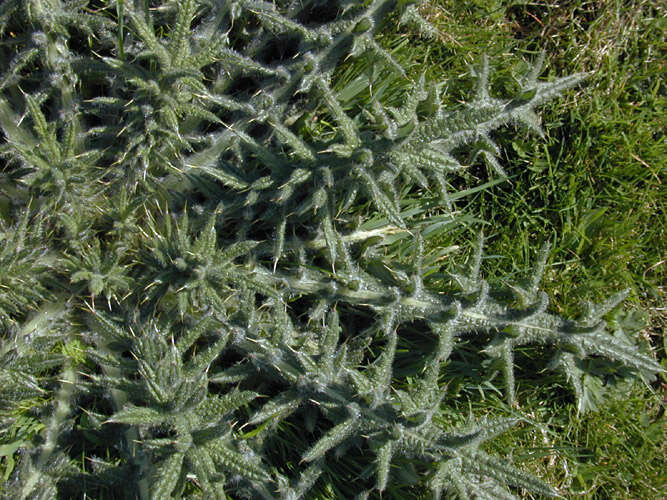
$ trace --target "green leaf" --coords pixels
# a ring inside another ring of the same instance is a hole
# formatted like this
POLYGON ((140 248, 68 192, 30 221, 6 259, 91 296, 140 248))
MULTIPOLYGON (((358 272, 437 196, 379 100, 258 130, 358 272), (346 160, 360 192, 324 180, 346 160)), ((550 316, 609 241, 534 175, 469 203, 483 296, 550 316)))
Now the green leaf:
POLYGON ((393 446, 391 440, 387 440, 378 450, 376 461, 377 471, 377 488, 380 492, 384 491, 387 486, 390 472, 391 461, 393 453, 393 446))
POLYGON ((108 421, 110 423, 119 423, 133 425, 158 425, 167 422, 171 419, 171 415, 146 407, 128 406, 113 415, 108 421))
POLYGON ((184 455, 185 454, 176 452, 169 455, 166 459, 159 463, 155 470, 151 487, 151 496, 154 500, 171 498, 171 495, 180 478, 184 455))
POLYGON ((558 492, 550 486, 537 478, 522 471, 512 466, 503 460, 492 457, 479 450, 477 451, 463 454, 464 462, 464 467, 476 473, 490 477, 496 480, 501 484, 510 484, 514 486, 524 488, 532 492, 551 497, 559 497, 558 492))
POLYGON ((258 411, 254 413, 248 421, 249 425, 256 425, 270 419, 274 422, 282 420, 297 410, 303 401, 303 397, 299 394, 297 390, 291 389, 279 394, 263 405, 258 411))
POLYGON ((353 417, 337 425, 331 429, 321 438, 302 456, 302 461, 311 462, 324 456, 326 452, 340 444, 347 439, 358 429, 359 425, 358 418, 353 417))
POLYGON ((210 453, 215 462, 219 463, 228 470, 234 473, 253 480, 262 481, 268 481, 270 476, 258 462, 258 460, 250 459, 225 445, 224 443, 218 441, 209 444, 205 447, 210 453))
POLYGON ((226 417, 230 413, 248 404, 257 398, 259 394, 253 391, 241 391, 236 389, 231 392, 221 396, 215 395, 210 395, 196 410, 200 417, 207 421, 212 421, 226 417))

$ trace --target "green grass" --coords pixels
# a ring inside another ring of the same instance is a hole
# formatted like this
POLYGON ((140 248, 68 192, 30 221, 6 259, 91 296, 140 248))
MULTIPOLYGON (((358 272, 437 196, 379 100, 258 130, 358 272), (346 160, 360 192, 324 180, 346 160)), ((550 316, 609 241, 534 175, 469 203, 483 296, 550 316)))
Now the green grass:
MULTIPOLYGON (((637 386, 620 397, 609 400, 602 410, 577 416, 576 409, 566 403, 557 389, 543 391, 526 389, 519 396, 523 406, 510 410, 501 400, 492 397, 472 404, 473 413, 521 417, 525 423, 518 429, 496 439, 492 446, 492 452, 511 456, 514 463, 555 485, 565 498, 603 499, 610 498, 632 498, 636 499, 665 498, 664 471, 665 443, 664 420, 664 404, 655 394, 643 387, 637 386)), ((524 498, 533 498, 524 492, 524 498)), ((460 408, 464 413, 468 408, 460 408)))
MULTIPOLYGON (((435 236, 427 240, 427 262, 436 267, 448 266, 449 256, 469 252, 472 236, 482 228, 486 234, 484 268, 490 278, 526 275, 539 245, 550 241, 552 248, 542 288, 549 294, 553 311, 568 316, 579 313, 582 299, 599 301, 624 288, 631 289, 624 308, 630 312, 616 320, 632 321, 643 340, 665 361, 665 275, 667 259, 664 209, 667 198, 663 181, 667 149, 664 132, 665 84, 664 50, 665 9, 650 1, 612 2, 534 2, 433 0, 422 12, 441 32, 437 40, 420 40, 409 30, 386 35, 382 43, 408 67, 411 78, 426 72, 428 80, 448 82, 448 96, 452 103, 470 95, 470 84, 458 79, 485 54, 496 68, 494 86, 499 94, 513 85, 512 75, 543 50, 548 54, 544 77, 589 71, 587 83, 542 110, 544 138, 538 139, 522 132, 508 131, 497 137, 505 152, 502 162, 510 180, 501 182, 478 165, 471 165, 465 177, 473 185, 491 184, 455 202, 469 217, 434 231, 435 236), (490 221, 481 228, 479 220, 490 221)), ((585 498, 659 498, 667 496, 667 483, 664 476, 665 406, 665 378, 650 386, 621 387, 594 411, 578 416, 570 391, 557 381, 544 385, 546 375, 526 369, 527 379, 520 380, 519 407, 512 409, 493 396, 471 392, 460 414, 516 414, 532 422, 494 442, 495 451, 518 453, 514 458, 568 495, 585 498)), ((362 62, 349 65, 339 73, 338 91, 357 104, 370 98, 363 83, 374 82, 373 95, 387 103, 400 100, 401 80, 367 70, 362 62)), ((410 193, 404 204, 405 210, 414 209, 417 217, 444 215, 424 202, 424 193, 410 193)), ((412 243, 407 237, 386 251, 400 260, 412 243)), ((526 351, 526 363, 540 354, 535 350, 526 351)))
MULTIPOLYGON (((481 192, 470 205, 482 219, 493 221, 489 230, 488 254, 502 257, 487 260, 486 271, 493 276, 525 270, 531 251, 541 241, 552 241, 553 248, 544 286, 556 311, 568 315, 578 310, 580 298, 599 300, 619 289, 631 287, 631 295, 626 307, 646 310, 648 323, 641 334, 658 349, 664 349, 665 304, 665 188, 662 182, 667 155, 662 110, 665 104, 664 65, 658 54, 664 50, 664 10, 651 6, 651 2, 575 2, 566 6, 547 8, 525 7, 505 8, 497 2, 497 10, 477 14, 476 30, 461 27, 475 18, 451 2, 437 2, 449 15, 433 19, 445 33, 454 24, 468 36, 455 38, 454 52, 477 53, 480 45, 489 47, 491 55, 509 53, 519 55, 541 48, 548 53, 549 73, 593 72, 586 86, 543 111, 546 140, 535 150, 533 140, 512 139, 507 169, 513 180, 481 192)), ((651 391, 637 388, 628 396, 624 394, 590 415, 576 417, 571 406, 544 405, 545 398, 527 392, 523 397, 522 413, 535 417, 542 429, 543 444, 552 454, 540 463, 537 473, 548 481, 585 498, 661 498, 667 494, 664 472, 664 400, 651 391)), ((517 436, 509 436, 497 446, 517 446, 517 436)), ((530 428, 526 441, 540 435, 530 428)), ((664 385, 655 387, 664 398, 664 385)))

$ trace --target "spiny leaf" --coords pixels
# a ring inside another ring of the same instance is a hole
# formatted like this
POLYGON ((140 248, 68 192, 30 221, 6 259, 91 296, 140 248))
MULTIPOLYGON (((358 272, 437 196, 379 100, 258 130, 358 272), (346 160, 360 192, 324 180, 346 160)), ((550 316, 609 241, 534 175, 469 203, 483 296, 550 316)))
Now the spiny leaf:
POLYGON ((240 241, 228 245, 220 254, 220 261, 232 261, 238 257, 248 255, 253 249, 257 247, 260 242, 258 241, 240 241))
POLYGON ((384 491, 387 485, 389 477, 391 461, 393 452, 392 447, 392 440, 387 440, 378 450, 376 461, 377 467, 377 488, 380 492, 384 491))
POLYGON ((221 396, 210 396, 198 407, 197 411, 200 416, 206 420, 217 419, 221 419, 237 409, 247 405, 260 395, 253 391, 241 391, 236 389, 231 392, 225 394, 221 396))
POLYGON ((181 470, 185 454, 176 452, 171 454, 156 467, 152 484, 151 492, 152 498, 158 499, 163 498, 170 498, 173 491, 176 486, 181 475, 181 470))
POLYGON ((221 442, 212 443, 206 446, 213 459, 227 469, 235 473, 247 478, 260 481, 268 481, 270 476, 257 461, 250 459, 234 450, 230 448, 225 444, 221 442))
POLYGON ((290 389, 279 394, 266 403, 248 420, 248 424, 253 425, 259 424, 269 419, 274 421, 284 419, 297 409, 303 401, 303 397, 296 390, 290 389))
POLYGON ((128 16, 132 22, 133 27, 141 39, 146 45, 151 52, 155 55, 163 69, 166 70, 171 67, 172 61, 170 54, 167 50, 157 38, 153 30, 140 15, 133 10, 129 9, 129 4, 127 4, 128 10, 128 16))
POLYGON ((464 462, 464 467, 482 475, 488 476, 498 481, 502 484, 508 483, 515 486, 525 488, 529 491, 541 494, 545 496, 554 497, 558 496, 558 492, 542 481, 515 468, 504 461, 490 456, 479 450, 475 452, 463 454, 464 462))
POLYGON ((108 421, 111 423, 120 423, 132 425, 158 425, 170 420, 170 415, 158 411, 148 407, 140 407, 130 406, 114 414, 108 421))
POLYGON ((357 171, 360 178, 363 182, 372 198, 377 208, 386 216, 390 223, 400 228, 405 228, 405 223, 401 217, 394 201, 390 199, 378 185, 376 181, 370 173, 365 168, 358 168, 357 171))
POLYGON ((194 0, 185 0, 178 4, 178 13, 176 23, 172 31, 172 39, 170 45, 170 55, 172 60, 177 64, 183 61, 188 51, 188 46, 189 42, 188 38, 190 25, 196 11, 196 4, 194 0))
POLYGON ((358 427, 358 418, 352 417, 337 425, 331 429, 321 438, 302 456, 302 461, 311 462, 324 456, 326 452, 335 447, 347 439, 358 427))

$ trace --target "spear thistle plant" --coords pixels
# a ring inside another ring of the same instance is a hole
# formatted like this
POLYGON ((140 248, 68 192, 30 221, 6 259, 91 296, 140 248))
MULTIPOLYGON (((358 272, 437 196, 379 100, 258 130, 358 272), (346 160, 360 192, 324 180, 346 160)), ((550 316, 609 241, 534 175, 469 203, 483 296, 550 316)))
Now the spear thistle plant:
POLYGON ((485 449, 485 443, 519 423, 517 419, 476 418, 461 426, 448 417, 450 365, 464 344, 476 346, 489 362, 478 368, 503 375, 506 401, 517 405, 514 355, 524 345, 542 346, 544 367, 562 372, 584 410, 588 358, 606 359, 611 370, 651 376, 662 368, 628 338, 607 334, 603 317, 624 299, 622 292, 571 320, 552 314, 539 284, 549 254, 547 246, 539 254, 530 280, 499 288, 482 277, 483 234, 470 264, 450 276, 449 285, 438 284, 425 270, 424 245, 433 221, 467 221, 456 205, 466 165, 482 160, 496 176, 505 176, 493 132, 512 124, 540 134, 536 108, 583 81, 585 74, 541 80, 542 59, 518 79, 514 95, 496 96, 490 90, 491 65, 485 60, 471 72, 478 84, 467 103, 447 107, 441 83, 412 78, 375 37, 383 24, 397 15, 414 36, 431 36, 434 29, 419 15, 419 1, 234 0, 136 1, 106 0, 9 0, 0 5, 0 127, 2 134, 0 287, 1 427, 5 462, 4 494, 12 498, 311 498, 325 495, 406 497, 513 498, 521 491, 556 497, 555 489, 485 449), (348 59, 365 60, 392 73, 405 91, 401 106, 374 98, 350 109, 335 92, 334 73, 348 59), (391 237, 414 238, 414 253, 410 267, 387 261, 382 252, 391 237), (438 215, 424 221, 403 207, 404 197, 418 195, 438 199, 438 215), (331 126, 320 133, 309 128, 315 117, 331 126), (373 230, 364 227, 364 213, 381 220, 373 230))

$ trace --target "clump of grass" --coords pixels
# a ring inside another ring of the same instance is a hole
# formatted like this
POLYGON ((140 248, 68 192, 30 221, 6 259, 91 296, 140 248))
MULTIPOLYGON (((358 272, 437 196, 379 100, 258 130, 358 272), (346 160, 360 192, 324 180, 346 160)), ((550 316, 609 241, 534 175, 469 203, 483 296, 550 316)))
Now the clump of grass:
MULTIPOLYGON (((664 7, 640 0, 624 6, 617 2, 577 2, 517 5, 513 2, 464 2, 433 0, 422 12, 439 30, 440 38, 408 46, 402 33, 386 37, 385 44, 413 63, 412 74, 426 73, 432 79, 450 81, 467 70, 465 64, 486 53, 497 65, 495 87, 499 92, 512 83, 512 74, 542 49, 549 54, 549 74, 591 73, 586 84, 562 101, 549 105, 542 117, 545 140, 537 145, 530 136, 501 131, 498 140, 509 153, 503 160, 510 179, 501 183, 488 178, 485 170, 471 166, 468 173, 484 187, 462 199, 466 212, 478 216, 428 242, 433 256, 440 247, 465 253, 471 234, 479 228, 479 221, 487 221, 487 254, 482 265, 489 276, 506 278, 524 273, 534 247, 545 240, 553 244, 544 285, 557 312, 569 315, 579 313, 582 299, 599 300, 611 291, 629 287, 631 308, 646 310, 647 314, 630 313, 645 340, 664 358, 666 248, 664 206, 667 195, 662 181, 667 151, 662 113, 665 103, 664 61, 658 56, 664 48, 664 7)), ((538 386, 523 389, 521 413, 541 421, 545 443, 534 443, 536 453, 546 454, 539 475, 586 498, 656 498, 665 495, 662 457, 664 453, 664 381, 651 387, 637 388, 588 415, 577 415, 564 391, 552 388, 552 394, 536 396, 538 386)), ((497 442, 511 450, 521 438, 520 430, 497 442)), ((470 395, 478 410, 494 412, 487 398, 470 395)), ((448 87, 453 102, 465 88, 456 85, 448 87)), ((448 253, 438 260, 446 265, 448 253)), ((504 412, 512 411, 498 401, 504 412)))

